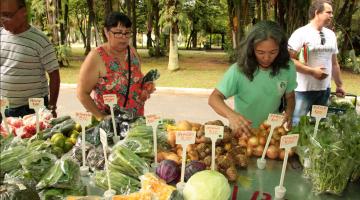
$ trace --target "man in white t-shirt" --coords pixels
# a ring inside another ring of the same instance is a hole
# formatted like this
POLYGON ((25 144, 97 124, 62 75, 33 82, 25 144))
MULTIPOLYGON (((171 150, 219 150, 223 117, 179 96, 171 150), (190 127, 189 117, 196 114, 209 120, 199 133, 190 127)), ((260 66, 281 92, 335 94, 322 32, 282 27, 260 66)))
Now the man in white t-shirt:
POLYGON ((20 117, 29 114, 34 113, 34 110, 29 108, 28 101, 29 98, 44 98, 45 106, 52 111, 53 116, 56 117, 56 107, 58 96, 60 83, 59 66, 56 57, 56 53, 54 48, 44 33, 29 24, 27 20, 27 13, 25 0, 0 0, 0 45, 1 47, 0 72, 1 77, 0 82, 0 92, 2 97, 6 97, 9 102, 9 108, 5 110, 5 116, 20 117), (46 76, 47 74, 49 78, 49 84, 46 76))
POLYGON ((340 68, 337 59, 338 48, 335 33, 325 26, 329 26, 333 16, 332 6, 330 1, 322 0, 315 0, 309 8, 309 16, 310 22, 306 25, 297 29, 291 36, 288 41, 290 54, 293 59, 296 66, 297 74, 297 81, 298 85, 295 90, 296 102, 293 118, 293 124, 296 125, 299 121, 301 116, 306 115, 311 109, 312 105, 327 105, 328 99, 330 94, 331 78, 334 79, 336 86, 336 93, 341 96, 345 95, 340 74, 340 68))

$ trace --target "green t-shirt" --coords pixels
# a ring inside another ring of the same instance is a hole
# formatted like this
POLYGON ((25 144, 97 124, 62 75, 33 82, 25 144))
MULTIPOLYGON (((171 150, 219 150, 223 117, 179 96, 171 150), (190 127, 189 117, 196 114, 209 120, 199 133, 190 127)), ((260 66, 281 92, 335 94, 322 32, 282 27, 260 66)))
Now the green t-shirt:
POLYGON ((224 75, 223 79, 218 83, 217 88, 226 98, 234 96, 235 111, 252 121, 252 127, 256 128, 268 117, 269 113, 277 113, 281 102, 281 97, 286 93, 292 92, 297 87, 296 78, 296 72, 294 64, 291 60, 289 63, 289 69, 281 69, 279 74, 274 77, 270 75, 271 70, 264 70, 260 69, 255 72, 253 81, 250 81, 240 70, 236 63, 231 66, 224 75))

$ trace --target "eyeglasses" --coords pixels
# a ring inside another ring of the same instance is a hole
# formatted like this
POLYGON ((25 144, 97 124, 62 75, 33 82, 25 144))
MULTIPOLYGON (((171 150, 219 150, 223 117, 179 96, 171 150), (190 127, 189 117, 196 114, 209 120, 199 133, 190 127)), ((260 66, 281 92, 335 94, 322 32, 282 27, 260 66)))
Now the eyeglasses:
POLYGON ((120 38, 124 36, 124 37, 129 38, 132 36, 132 32, 120 32, 122 31, 116 32, 109 30, 109 32, 111 32, 114 36, 116 38, 120 38))
POLYGON ((324 34, 322 31, 319 32, 321 40, 321 45, 324 45, 326 41, 324 34))

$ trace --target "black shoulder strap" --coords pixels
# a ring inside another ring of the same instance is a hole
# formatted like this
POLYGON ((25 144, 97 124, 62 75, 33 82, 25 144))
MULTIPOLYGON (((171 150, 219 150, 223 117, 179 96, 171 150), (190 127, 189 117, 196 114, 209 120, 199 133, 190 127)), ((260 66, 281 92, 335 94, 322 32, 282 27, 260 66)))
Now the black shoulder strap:
POLYGON ((128 81, 127 90, 124 103, 123 106, 125 108, 127 104, 128 100, 129 93, 131 80, 131 59, 130 50, 130 46, 127 47, 128 53, 128 81))

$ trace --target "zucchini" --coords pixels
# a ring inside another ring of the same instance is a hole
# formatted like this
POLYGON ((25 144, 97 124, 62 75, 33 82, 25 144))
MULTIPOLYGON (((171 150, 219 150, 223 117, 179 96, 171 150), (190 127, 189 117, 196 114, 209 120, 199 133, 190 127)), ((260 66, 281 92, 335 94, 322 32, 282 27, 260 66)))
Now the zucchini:
POLYGON ((54 125, 59 124, 65 121, 66 120, 70 119, 71 117, 69 115, 65 115, 67 116, 64 116, 52 119, 49 123, 53 126, 56 126, 54 125))

